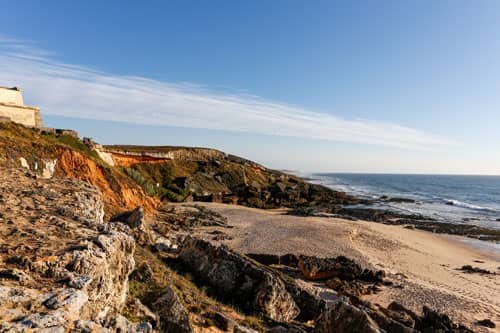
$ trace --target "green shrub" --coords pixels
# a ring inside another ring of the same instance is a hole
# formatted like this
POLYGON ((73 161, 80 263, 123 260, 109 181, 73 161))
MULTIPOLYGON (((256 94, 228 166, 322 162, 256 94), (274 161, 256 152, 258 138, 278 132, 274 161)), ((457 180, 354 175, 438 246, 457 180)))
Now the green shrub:
POLYGON ((93 157, 95 159, 100 160, 100 158, 96 152, 90 148, 77 138, 74 137, 70 135, 62 135, 57 138, 59 142, 71 147, 72 148, 85 154, 85 155, 93 157))

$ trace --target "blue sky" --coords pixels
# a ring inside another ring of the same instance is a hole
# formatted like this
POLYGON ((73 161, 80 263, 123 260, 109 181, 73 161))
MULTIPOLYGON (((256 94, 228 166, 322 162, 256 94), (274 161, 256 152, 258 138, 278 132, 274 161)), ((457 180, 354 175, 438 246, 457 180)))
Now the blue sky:
POLYGON ((91 136, 103 143, 161 144, 209 146, 247 157, 275 168, 314 171, 487 174, 500 174, 500 130, 500 1, 222 1, 151 1, 147 3, 115 1, 40 1, 6 2, 0 16, 0 85, 17 85, 24 88, 27 103, 41 106, 45 123, 49 126, 76 128, 84 136, 91 136))

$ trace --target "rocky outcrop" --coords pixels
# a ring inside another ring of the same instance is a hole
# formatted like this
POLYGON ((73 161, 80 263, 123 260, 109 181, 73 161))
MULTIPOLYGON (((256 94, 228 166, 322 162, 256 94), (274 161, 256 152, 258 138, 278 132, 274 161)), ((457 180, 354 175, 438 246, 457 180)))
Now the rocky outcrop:
POLYGON ((361 310, 369 316, 383 330, 390 333, 394 332, 411 333, 423 332, 428 333, 439 333, 443 332, 456 333, 471 333, 474 332, 462 325, 452 322, 448 316, 424 306, 422 311, 422 315, 419 315, 397 303, 393 301, 387 308, 362 300, 357 297, 350 297, 350 303, 355 307, 361 310))
POLYGON ((10 331, 19 331, 30 328, 51 328, 56 329, 70 327, 78 320, 91 320, 103 327, 112 327, 111 320, 117 319, 121 326, 123 322, 118 316, 125 302, 128 290, 128 276, 134 268, 134 239, 122 232, 110 231, 103 221, 103 204, 99 190, 93 186, 73 179, 55 179, 47 180, 35 179, 19 169, 0 169, 0 231, 4 237, 0 246, 0 281, 2 285, 0 292, 0 321, 3 329, 10 331))
POLYGON ((206 241, 189 237, 185 241, 178 258, 189 270, 216 290, 218 295, 244 307, 248 310, 258 311, 271 318, 278 321, 290 321, 297 317, 300 311, 292 296, 287 290, 285 284, 277 274, 263 266, 258 265, 246 258, 231 251, 226 246, 215 246, 206 241))
POLYGON ((339 332, 348 333, 380 333, 382 332, 374 320, 364 311, 352 305, 345 299, 341 298, 325 311, 317 321, 314 332, 319 333, 335 333, 339 332))
POLYGON ((159 329, 163 332, 193 333, 193 330, 188 315, 180 299, 172 287, 167 287, 164 292, 159 298, 155 300, 152 306, 159 318, 160 325, 159 329))

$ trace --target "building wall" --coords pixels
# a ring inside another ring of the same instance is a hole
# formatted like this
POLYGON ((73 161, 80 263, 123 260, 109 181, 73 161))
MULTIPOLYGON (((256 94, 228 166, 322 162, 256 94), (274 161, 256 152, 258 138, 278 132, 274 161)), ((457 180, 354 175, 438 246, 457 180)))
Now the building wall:
POLYGON ((33 108, 29 108, 21 107, 10 105, 0 104, 0 117, 8 117, 14 122, 22 124, 26 126, 39 127, 44 126, 41 124, 40 115, 39 110, 33 108))
POLYGON ((22 106, 24 105, 23 101, 22 92, 20 89, 10 88, 1 88, 0 86, 0 101, 1 103, 12 104, 22 106))

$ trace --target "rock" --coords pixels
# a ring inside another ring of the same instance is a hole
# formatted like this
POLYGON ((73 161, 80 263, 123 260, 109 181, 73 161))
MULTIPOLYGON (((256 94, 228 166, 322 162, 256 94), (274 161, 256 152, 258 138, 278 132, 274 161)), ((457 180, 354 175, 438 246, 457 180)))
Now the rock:
POLYGON ((490 275, 495 275, 495 272, 492 272, 478 267, 474 267, 470 265, 464 265, 459 269, 467 273, 474 273, 490 275))
POLYGON ((280 325, 278 326, 272 327, 272 328, 266 331, 266 333, 305 333, 306 331, 301 328, 295 326, 291 326, 291 325, 285 327, 285 326, 280 325))
POLYGON ((312 320, 316 320, 319 316, 326 308, 326 302, 318 296, 311 293, 296 283, 288 280, 285 281, 287 291, 291 294, 300 311, 299 315, 294 319, 298 321, 305 322, 312 320))
POLYGON ((204 240, 187 237, 183 245, 179 257, 188 270, 215 289, 221 297, 240 305, 250 311, 259 311, 277 321, 291 321, 299 315, 299 309, 292 296, 287 290, 285 284, 278 274, 263 266, 259 266, 250 260, 243 256, 231 251, 224 245, 216 246, 204 240))
POLYGON ((141 282, 154 282, 154 273, 149 264, 145 263, 140 266, 140 267, 136 269, 131 273, 130 278, 131 279, 141 282))
POLYGON ((190 333, 193 331, 188 315, 178 296, 172 287, 167 287, 162 295, 153 302, 152 306, 159 318, 159 327, 161 331, 167 332, 190 333))
POLYGON ((132 229, 140 227, 143 223, 144 217, 144 212, 142 207, 138 207, 133 210, 120 213, 113 216, 110 220, 110 222, 121 222, 126 224, 132 229))
POLYGON ((447 315, 439 313, 436 311, 432 310, 426 306, 423 306, 423 312, 422 325, 424 328, 429 327, 436 329, 447 330, 451 330, 453 327, 450 319, 447 315))
POLYGON ((313 280, 322 280, 337 277, 343 280, 351 281, 358 277, 360 277, 363 272, 360 266, 353 261, 343 256, 341 256, 334 258, 319 258, 311 256, 300 256, 299 258, 298 267, 306 279, 313 280))
POLYGON ((116 332, 139 333, 153 333, 153 328, 151 324, 147 322, 143 323, 132 323, 128 321, 125 317, 121 316, 117 316, 111 320, 107 323, 106 328, 109 328, 111 332, 116 332))
POLYGON ((178 245, 173 242, 169 239, 163 237, 159 237, 156 241, 155 245, 154 246, 156 250, 160 252, 172 253, 176 253, 180 250, 179 249, 178 245))
POLYGON ((30 276, 28 274, 21 270, 15 269, 3 269, 5 270, 0 270, 0 280, 11 280, 18 281, 20 285, 25 285, 31 282, 32 280, 30 276))
POLYGON ((254 330, 240 325, 234 326, 233 333, 256 333, 258 332, 254 330))
POLYGON ((298 267, 298 260, 299 260, 297 256, 293 254, 278 255, 270 254, 264 254, 248 253, 245 255, 265 265, 283 265, 291 267, 298 267))
POLYGON ((336 333, 340 332, 347 333, 383 333, 373 319, 364 311, 352 305, 344 298, 340 298, 319 317, 313 332, 320 333, 336 333))
POLYGON ((157 323, 157 315, 153 312, 146 306, 136 297, 132 297, 127 300, 127 305, 126 305, 128 312, 133 314, 136 319, 141 322, 147 322, 154 326, 158 326, 157 323))
POLYGON ((223 314, 219 312, 217 312, 213 314, 213 320, 218 328, 225 332, 230 332, 234 330, 234 328, 237 324, 235 321, 223 314))
POLYGON ((87 292, 89 296, 89 303, 87 309, 92 318, 103 318, 109 314, 119 312, 125 303, 128 290, 128 276, 132 271, 135 264, 133 256, 135 243, 132 238, 122 233, 114 232, 107 234, 102 234, 93 240, 92 246, 87 250, 71 252, 64 261, 67 269, 78 274, 93 277, 87 288, 87 292))
POLYGON ((496 326, 494 322, 489 319, 485 319, 483 320, 477 321, 477 325, 484 326, 490 328, 495 328, 496 326))
POLYGON ((48 328, 69 327, 73 321, 90 319, 99 321, 118 315, 124 305, 128 291, 128 277, 135 265, 133 257, 135 240, 124 233, 111 230, 103 223, 104 207, 100 191, 96 187, 74 179, 51 178, 45 179, 29 177, 19 170, 1 168, 0 173, 0 190, 2 201, 0 212, 7 221, 11 220, 12 224, 4 223, 0 225, 3 243, 9 247, 7 252, 0 251, 0 331, 15 331, 19 328, 48 328), (20 206, 15 202, 27 202, 20 206))
POLYGON ((395 203, 414 203, 417 202, 413 199, 407 198, 394 197, 385 200, 386 202, 395 203))

